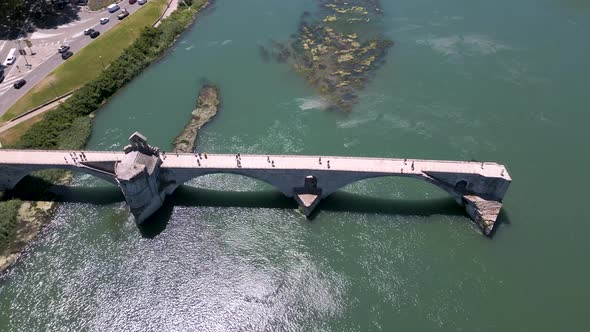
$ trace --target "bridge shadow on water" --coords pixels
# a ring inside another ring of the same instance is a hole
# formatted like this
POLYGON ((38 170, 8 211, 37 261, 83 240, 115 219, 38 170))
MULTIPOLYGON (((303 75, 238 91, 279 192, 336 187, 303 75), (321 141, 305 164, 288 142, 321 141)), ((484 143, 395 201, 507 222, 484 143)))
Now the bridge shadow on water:
MULTIPOLYGON (((233 192, 205 189, 185 185, 180 187, 171 195, 167 197, 162 207, 142 224, 138 228, 143 237, 152 238, 164 231, 173 213, 174 206, 199 207, 232 207, 282 209, 297 209, 298 205, 292 198, 285 197, 281 192, 274 191, 233 192)), ((438 215, 463 216, 468 219, 463 207, 459 206, 451 197, 417 200, 404 200, 375 197, 339 191, 322 200, 310 218, 312 220, 322 211, 326 211, 413 216, 427 216, 438 215)), ((60 202, 82 203, 98 205, 106 205, 124 202, 124 196, 117 186, 91 187, 75 187, 56 185, 51 188, 52 200, 60 202)), ((33 192, 21 193, 13 193, 12 197, 28 200, 41 200, 48 199, 46 195, 42 197, 33 192)), ((510 224, 508 215, 503 209, 499 216, 494 232, 499 228, 500 224, 510 224)))

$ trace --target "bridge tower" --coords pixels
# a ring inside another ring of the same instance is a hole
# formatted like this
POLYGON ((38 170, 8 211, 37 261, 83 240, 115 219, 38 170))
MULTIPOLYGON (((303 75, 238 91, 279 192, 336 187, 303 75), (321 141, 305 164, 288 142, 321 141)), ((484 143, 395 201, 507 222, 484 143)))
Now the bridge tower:
POLYGON ((166 193, 161 190, 160 176, 160 167, 162 163, 159 148, 148 145, 146 137, 136 132, 129 137, 130 145, 125 146, 124 150, 125 154, 122 160, 116 164, 115 171, 117 181, 123 193, 133 215, 138 223, 143 221, 158 209, 160 208, 163 203, 166 193))

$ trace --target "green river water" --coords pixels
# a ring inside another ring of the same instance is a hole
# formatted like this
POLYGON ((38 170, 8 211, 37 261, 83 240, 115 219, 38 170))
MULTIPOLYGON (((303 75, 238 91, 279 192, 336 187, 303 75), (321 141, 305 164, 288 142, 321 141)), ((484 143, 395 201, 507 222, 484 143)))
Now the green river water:
POLYGON ((258 330, 316 331, 457 331, 579 331, 586 325, 590 270, 587 258, 590 215, 586 206, 590 157, 588 126, 590 3, 582 0, 450 1, 420 0, 381 1, 383 16, 374 26, 395 42, 374 78, 360 94, 359 103, 348 113, 324 110, 322 99, 287 63, 263 62, 257 48, 271 39, 284 41, 297 31, 301 13, 318 9, 316 1, 250 0, 219 0, 181 37, 170 53, 119 92, 97 115, 89 149, 120 151, 133 131, 143 132, 152 144, 168 150, 192 111, 200 85, 206 79, 220 86, 223 108, 199 135, 198 149, 213 153, 309 154, 494 161, 506 164, 513 179, 494 238, 484 238, 451 198, 439 189, 412 179, 372 179, 353 184, 322 202, 315 220, 307 221, 296 209, 296 204, 260 182, 239 176, 221 175, 196 179, 178 190, 148 228, 137 228, 117 188, 87 176, 78 176, 51 223, 15 267, 0 279, 0 331, 233 331, 258 330))

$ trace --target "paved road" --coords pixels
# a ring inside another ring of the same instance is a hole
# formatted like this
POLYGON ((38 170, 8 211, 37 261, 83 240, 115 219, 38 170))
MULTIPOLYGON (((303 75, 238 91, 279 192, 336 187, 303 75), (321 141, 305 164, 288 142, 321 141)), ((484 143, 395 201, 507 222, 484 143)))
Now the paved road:
MULTIPOLYGON (((92 13, 80 12, 80 20, 61 26, 56 29, 36 31, 27 37, 33 42, 33 49, 39 56, 27 56, 27 61, 35 63, 32 69, 26 69, 24 57, 19 55, 15 64, 8 66, 5 70, 6 79, 0 86, 0 117, 4 114, 14 103, 64 61, 57 52, 59 45, 65 42, 71 47, 71 51, 75 53, 94 40, 83 34, 83 30, 91 27, 102 33, 106 32, 119 22, 117 16, 120 11, 111 14, 105 11, 92 13), (13 83, 22 78, 26 80, 27 84, 19 90, 13 88, 13 83), (101 17, 109 17, 110 21, 103 26, 98 22, 101 17)), ((16 41, 0 41, 0 61, 3 62, 10 48, 16 47, 16 41)), ((120 3, 121 8, 127 8, 131 15, 137 10, 142 7, 136 3, 131 5, 124 1, 120 3)))

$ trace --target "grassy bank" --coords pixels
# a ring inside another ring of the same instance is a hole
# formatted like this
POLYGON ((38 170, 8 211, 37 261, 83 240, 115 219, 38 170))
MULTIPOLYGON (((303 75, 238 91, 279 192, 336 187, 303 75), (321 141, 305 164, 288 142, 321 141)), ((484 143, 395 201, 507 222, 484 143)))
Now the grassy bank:
POLYGON ((118 0, 88 0, 88 4, 87 2, 88 7, 92 10, 98 10, 106 7, 111 4, 116 2, 118 0))
POLYGON ((21 98, 1 117, 0 121, 4 122, 33 108, 43 104, 55 98, 56 94, 61 95, 78 88, 97 77, 100 72, 104 70, 103 65, 108 66, 122 54, 124 50, 137 39, 144 27, 152 25, 162 13, 168 1, 164 0, 151 0, 134 13, 100 36, 54 70, 21 98))
MULTIPOLYGON (((138 38, 129 47, 125 48, 106 70, 101 70, 97 77, 89 81, 62 104, 55 109, 45 113, 42 120, 35 123, 22 134, 21 138, 13 137, 14 141, 6 146, 16 148, 45 149, 80 149, 84 147, 90 135, 92 126, 92 115, 119 89, 140 73, 148 65, 162 56, 173 43, 181 32, 191 23, 196 12, 206 4, 205 0, 194 1, 191 7, 182 7, 163 21, 158 28, 146 27, 138 33, 138 38)), ((48 170, 36 173, 32 176, 25 177, 13 191, 4 193, 0 192, 0 228, 0 232, 4 232, 4 239, 0 236, 1 244, 11 240, 16 218, 16 213, 21 205, 20 201, 14 197, 25 199, 40 200, 53 200, 52 196, 47 190, 52 184, 62 182, 65 175, 65 171, 48 170)), ((4 255, 3 249, 0 248, 0 254, 4 255)), ((46 210, 40 212, 47 214, 46 210)))

